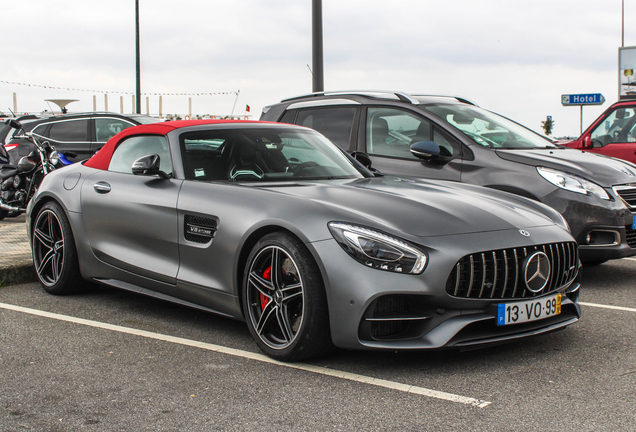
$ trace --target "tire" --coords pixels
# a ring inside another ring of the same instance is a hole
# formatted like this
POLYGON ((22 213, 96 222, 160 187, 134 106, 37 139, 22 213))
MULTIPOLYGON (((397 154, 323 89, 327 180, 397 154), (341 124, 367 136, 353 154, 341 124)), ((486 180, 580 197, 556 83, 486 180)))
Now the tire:
POLYGON ((79 270, 78 257, 70 224, 61 206, 55 202, 48 202, 38 212, 32 231, 32 242, 33 260, 37 276, 42 286, 48 293, 56 295, 65 295, 80 291, 85 286, 79 270))
POLYGON ((0 221, 4 219, 7 216, 8 212, 6 211, 0 211, 0 221))
POLYGON ((298 361, 323 356, 333 349, 329 326, 328 310, 324 284, 318 267, 310 253, 303 243, 287 233, 277 232, 266 235, 256 243, 248 257, 242 285, 243 307, 249 330, 261 350, 274 359, 282 361, 298 361))

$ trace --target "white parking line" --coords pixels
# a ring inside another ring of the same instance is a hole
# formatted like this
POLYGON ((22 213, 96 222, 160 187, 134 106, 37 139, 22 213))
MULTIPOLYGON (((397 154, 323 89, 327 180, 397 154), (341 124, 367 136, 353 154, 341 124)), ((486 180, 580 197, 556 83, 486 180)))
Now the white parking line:
POLYGON ((182 345, 195 347, 211 351, 262 362, 348 380, 390 389, 463 404, 480 408, 484 408, 491 404, 492 402, 477 399, 405 384, 375 378, 302 363, 285 363, 274 360, 264 355, 260 354, 192 340, 110 324, 27 308, 8 304, 0 303, 0 308, 87 326, 109 330, 182 345))
POLYGON ((628 258, 622 258, 626 260, 636 261, 636 258, 626 257, 628 258))
POLYGON ((636 308, 632 308, 626 307, 607 305, 599 304, 592 303, 580 302, 580 305, 593 307, 609 309, 625 311, 632 312, 636 312, 636 308))

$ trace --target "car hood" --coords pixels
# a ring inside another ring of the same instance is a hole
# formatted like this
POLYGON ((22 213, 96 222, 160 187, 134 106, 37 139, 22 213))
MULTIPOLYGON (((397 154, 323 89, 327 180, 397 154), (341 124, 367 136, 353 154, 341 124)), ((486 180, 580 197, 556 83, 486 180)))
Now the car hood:
POLYGON ((307 199, 326 207, 333 218, 380 227, 421 237, 439 236, 513 229, 524 229, 555 224, 549 215, 556 218, 556 212, 540 204, 518 196, 477 186, 450 182, 403 179, 389 176, 377 178, 338 182, 334 181, 297 184, 302 187, 267 186, 270 190, 307 199))
POLYGON ((605 187, 616 185, 636 182, 636 165, 620 160, 602 155, 571 149, 558 148, 556 149, 512 150, 496 150, 497 155, 502 159, 527 165, 547 167, 577 175, 605 187))

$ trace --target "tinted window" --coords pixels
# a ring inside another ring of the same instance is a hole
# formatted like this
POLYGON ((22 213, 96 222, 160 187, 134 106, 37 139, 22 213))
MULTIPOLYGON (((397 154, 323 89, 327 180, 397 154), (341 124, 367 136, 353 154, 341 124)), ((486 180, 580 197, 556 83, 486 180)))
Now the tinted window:
POLYGON ((114 152, 109 165, 109 171, 112 171, 132 174, 132 166, 133 162, 142 157, 147 155, 156 154, 160 156, 160 169, 168 174, 172 174, 172 165, 168 146, 165 137, 152 135, 139 136, 128 138, 120 144, 114 152))
POLYGON ((113 136, 125 129, 134 125, 121 119, 107 118, 95 118, 96 140, 98 142, 105 142, 113 136))
POLYGON ((52 124, 49 133, 49 138, 57 141, 68 142, 88 141, 88 119, 81 120, 75 120, 56 122, 52 124))
POLYGON ((34 133, 40 136, 44 137, 48 137, 48 131, 50 124, 42 124, 37 126, 31 131, 34 133))
POLYGON ((281 123, 288 123, 292 124, 294 123, 294 119, 297 111, 295 110, 288 110, 279 121, 281 123))
POLYGON ((317 130, 343 149, 348 149, 350 140, 352 126, 356 108, 354 107, 347 107, 331 108, 300 110, 295 123, 304 126, 317 130))

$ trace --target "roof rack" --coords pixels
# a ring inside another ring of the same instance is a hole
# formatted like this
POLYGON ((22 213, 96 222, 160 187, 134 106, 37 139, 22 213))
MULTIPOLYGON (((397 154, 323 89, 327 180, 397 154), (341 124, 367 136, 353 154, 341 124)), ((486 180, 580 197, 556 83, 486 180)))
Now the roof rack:
POLYGON ((454 99, 460 102, 475 106, 479 106, 477 104, 466 98, 458 96, 441 95, 423 94, 419 94, 415 95, 411 95, 414 97, 434 97, 447 98, 454 99))
POLYGON ((419 102, 410 95, 403 92, 380 91, 366 90, 356 91, 342 91, 320 92, 316 92, 284 99, 280 102, 285 102, 312 97, 329 96, 335 96, 354 95, 382 99, 395 99, 413 104, 419 104, 419 102))

